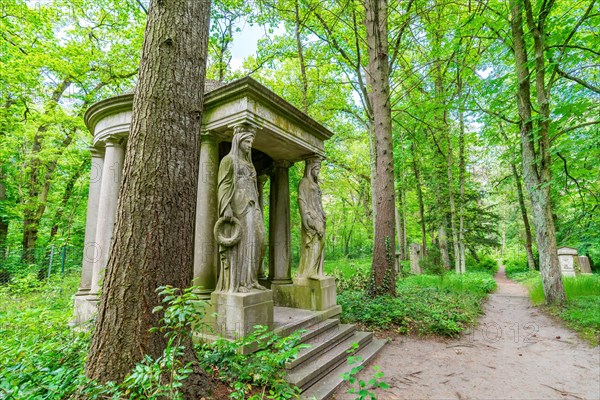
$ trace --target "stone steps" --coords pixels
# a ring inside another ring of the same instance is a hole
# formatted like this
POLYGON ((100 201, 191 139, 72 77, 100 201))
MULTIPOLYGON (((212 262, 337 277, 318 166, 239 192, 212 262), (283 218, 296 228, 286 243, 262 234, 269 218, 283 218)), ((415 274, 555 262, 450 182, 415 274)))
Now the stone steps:
POLYGON ((336 314, 332 319, 322 320, 312 325, 306 326, 305 320, 296 321, 297 326, 304 325, 295 329, 306 329, 302 335, 301 342, 310 346, 300 351, 298 357, 286 365, 288 382, 300 387, 303 399, 313 399, 320 400, 328 397, 343 383, 342 374, 357 365, 351 366, 347 365, 348 351, 355 342, 360 346, 355 354, 363 358, 362 364, 368 362, 384 345, 385 341, 373 339, 373 333, 357 331, 355 324, 341 324, 336 314))
POLYGON ((344 340, 355 333, 356 327, 353 323, 352 325, 346 324, 345 325, 339 324, 339 320, 328 320, 334 323, 334 325, 329 325, 328 329, 325 330, 305 341, 303 339, 302 343, 310 346, 310 347, 302 349, 299 353, 297 358, 286 365, 287 370, 291 370, 297 366, 308 361, 325 352, 331 347, 344 340))
MULTIPOLYGON (((333 370, 327 375, 305 390, 301 394, 301 400, 322 400, 330 398, 334 393, 342 384, 344 381, 342 377, 344 373, 348 372, 357 365, 348 365, 347 363, 343 363, 333 370)), ((363 361, 359 365, 363 365, 369 362, 382 348, 386 344, 386 340, 380 339, 373 339, 370 343, 358 351, 355 355, 362 357, 363 361)))

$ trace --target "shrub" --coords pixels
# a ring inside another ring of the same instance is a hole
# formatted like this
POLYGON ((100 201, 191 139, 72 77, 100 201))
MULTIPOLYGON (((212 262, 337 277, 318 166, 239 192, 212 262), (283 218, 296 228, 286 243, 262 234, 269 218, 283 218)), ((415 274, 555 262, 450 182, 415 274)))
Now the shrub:
POLYGON ((485 272, 494 275, 498 270, 498 264, 496 260, 492 257, 488 255, 480 257, 479 261, 475 262, 466 268, 470 271, 485 272))
POLYGON ((530 271, 526 257, 523 256, 519 257, 508 258, 503 260, 503 264, 505 268, 506 276, 510 279, 514 279, 515 275, 530 272, 530 271))
POLYGON ((336 279, 337 292, 341 293, 345 291, 358 291, 366 289, 370 278, 370 272, 365 269, 356 269, 352 275, 346 276, 342 271, 338 269, 334 269, 332 272, 332 276, 336 279))
MULTIPOLYGON (((286 363, 296 358, 300 349, 306 345, 299 345, 301 332, 299 331, 288 337, 280 337, 264 326, 255 326, 255 331, 246 337, 231 341, 224 339, 200 346, 197 351, 202 364, 210 371, 217 371, 218 378, 230 384, 235 391, 230 397, 237 399, 245 399, 248 393, 257 388, 268 393, 267 398, 285 399, 298 397, 299 388, 289 384, 285 379, 286 371, 285 367, 286 363), (257 348, 257 351, 246 355, 239 352, 241 348, 257 348)), ((251 399, 262 398, 252 396, 251 399)))
POLYGON ((448 274, 441 276, 423 275, 410 277, 397 281, 397 297, 382 296, 370 298, 362 291, 345 291, 338 296, 338 302, 342 307, 342 321, 347 322, 357 322, 375 330, 394 330, 400 333, 435 334, 446 336, 456 336, 469 325, 473 323, 482 310, 481 304, 487 293, 495 289, 495 281, 487 273, 458 275, 448 274))
POLYGON ((442 266, 441 252, 437 246, 432 246, 428 248, 427 255, 420 260, 419 265, 426 274, 439 275, 443 274, 448 271, 442 266))

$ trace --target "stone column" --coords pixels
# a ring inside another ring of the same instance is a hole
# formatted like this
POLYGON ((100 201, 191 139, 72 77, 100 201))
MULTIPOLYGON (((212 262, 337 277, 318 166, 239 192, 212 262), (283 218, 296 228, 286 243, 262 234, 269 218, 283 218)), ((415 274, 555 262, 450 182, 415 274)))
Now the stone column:
POLYGON ((90 294, 97 295, 100 286, 99 283, 102 275, 107 264, 114 226, 116 219, 117 205, 122 175, 124 156, 124 148, 120 141, 110 139, 106 142, 104 163, 102 172, 101 187, 99 199, 98 216, 98 224, 95 237, 97 245, 95 259, 93 266, 92 280, 90 294))
POLYGON ((290 220, 289 168, 293 163, 283 160, 279 160, 274 162, 274 169, 271 176, 270 197, 269 240, 269 281, 273 284, 291 284, 291 243, 290 220))
MULTIPOLYGON (((264 186, 268 178, 268 175, 261 175, 257 177, 257 182, 259 201, 259 205, 264 215, 264 186)), ((259 281, 263 281, 267 279, 264 263, 264 259, 259 267, 258 276, 259 281)))
POLYGON ((80 286, 76 296, 87 295, 91 288, 93 266, 97 251, 96 234, 97 226, 102 174, 104 159, 104 151, 93 147, 90 149, 92 160, 91 165, 87 212, 83 254, 82 272, 80 286))
POLYGON ((200 297, 204 299, 210 299, 210 295, 216 287, 218 270, 218 251, 214 236, 213 230, 218 217, 217 183, 219 163, 218 141, 215 137, 207 133, 202 133, 201 138, 199 176, 196 211, 195 239, 194 248, 194 285, 202 286, 199 292, 200 297))

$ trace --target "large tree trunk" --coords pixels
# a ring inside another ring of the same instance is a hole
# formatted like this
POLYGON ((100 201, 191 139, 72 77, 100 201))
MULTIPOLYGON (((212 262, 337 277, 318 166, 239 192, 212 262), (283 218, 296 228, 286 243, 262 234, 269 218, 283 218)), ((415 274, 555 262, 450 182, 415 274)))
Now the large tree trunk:
MULTIPOLYGON (((156 358, 162 354, 167 342, 160 332, 150 332, 150 328, 159 325, 160 314, 151 312, 161 302, 155 291, 158 286, 168 285, 183 288, 190 286, 193 272, 194 225, 199 163, 199 137, 202 113, 210 2, 193 0, 152 1, 150 8, 141 59, 139 80, 134 98, 132 124, 127 147, 115 229, 98 311, 97 323, 86 365, 87 377, 101 381, 121 381, 146 354, 156 358)), ((185 362, 191 362, 194 370, 183 387, 187 398, 198 398, 209 393, 209 380, 195 359, 190 338, 186 343, 185 362)))
POLYGON ((388 42, 388 34, 387 27, 388 21, 387 0, 365 0, 365 8, 366 14, 365 21, 369 56, 368 81, 371 91, 369 95, 373 109, 376 158, 376 199, 374 243, 374 251, 372 265, 373 280, 370 289, 371 295, 388 294, 395 295, 395 218, 394 213, 395 205, 394 172, 389 77, 388 42))
MULTIPOLYGON (((529 28, 533 31, 534 40, 536 75, 536 93, 539 106, 540 121, 535 131, 532 120, 532 110, 530 80, 527 51, 523 30, 522 8, 520 0, 511 0, 511 31, 514 45, 515 61, 519 85, 517 94, 519 115, 521 124, 521 139, 523 162, 523 171, 524 181, 532 201, 533 221, 536 233, 539 255, 540 267, 546 302, 551 304, 556 303, 563 303, 566 299, 561 277, 557 253, 557 247, 550 195, 551 174, 550 170, 551 164, 548 132, 549 116, 549 101, 544 84, 543 39, 543 20, 536 26, 531 23, 529 28), (537 142, 539 155, 534 147, 537 142)), ((528 0, 524 0, 527 7, 528 20, 532 20, 531 7, 528 0)), ((546 10, 541 9, 540 16, 545 18, 546 10)))

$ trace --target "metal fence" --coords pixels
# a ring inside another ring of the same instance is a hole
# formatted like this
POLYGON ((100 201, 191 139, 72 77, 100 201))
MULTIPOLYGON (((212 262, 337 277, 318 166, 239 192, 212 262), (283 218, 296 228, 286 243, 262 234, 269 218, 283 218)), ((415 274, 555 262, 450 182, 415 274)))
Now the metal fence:
POLYGON ((50 246, 24 250, 21 246, 10 246, 0 247, 0 284, 8 283, 12 278, 34 273, 41 279, 47 278, 54 274, 63 274, 72 271, 81 269, 83 249, 79 247, 69 246, 60 246, 50 245, 50 246))

